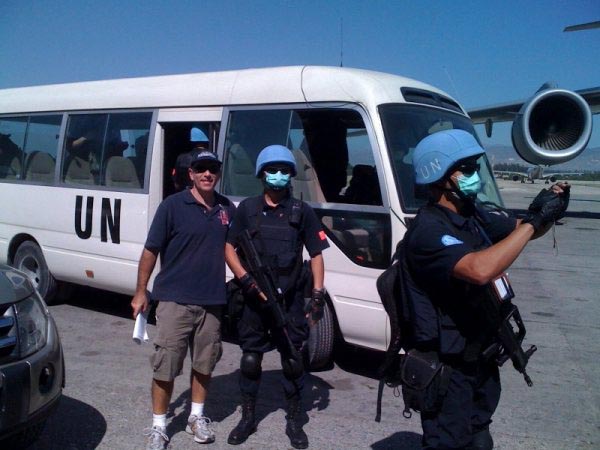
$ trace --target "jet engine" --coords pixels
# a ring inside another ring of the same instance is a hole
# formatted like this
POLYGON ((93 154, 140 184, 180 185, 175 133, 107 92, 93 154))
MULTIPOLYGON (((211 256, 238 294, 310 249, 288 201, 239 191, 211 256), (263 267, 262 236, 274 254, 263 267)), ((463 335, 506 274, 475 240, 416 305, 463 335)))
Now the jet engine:
POLYGON ((559 89, 545 89, 538 92, 522 106, 517 117, 513 122, 512 131, 513 146, 521 157, 530 163, 538 165, 553 165, 568 161, 574 158, 586 148, 592 132, 592 115, 588 104, 581 96, 571 91, 559 89))

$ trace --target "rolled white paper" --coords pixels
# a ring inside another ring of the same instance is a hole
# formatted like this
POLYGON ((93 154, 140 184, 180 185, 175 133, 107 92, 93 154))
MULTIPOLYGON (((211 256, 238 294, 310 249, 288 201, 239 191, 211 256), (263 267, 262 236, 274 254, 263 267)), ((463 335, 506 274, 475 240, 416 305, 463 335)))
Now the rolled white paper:
POLYGON ((144 313, 139 313, 136 318, 132 338, 135 343, 140 344, 143 342, 147 342, 149 339, 147 331, 147 317, 144 313))

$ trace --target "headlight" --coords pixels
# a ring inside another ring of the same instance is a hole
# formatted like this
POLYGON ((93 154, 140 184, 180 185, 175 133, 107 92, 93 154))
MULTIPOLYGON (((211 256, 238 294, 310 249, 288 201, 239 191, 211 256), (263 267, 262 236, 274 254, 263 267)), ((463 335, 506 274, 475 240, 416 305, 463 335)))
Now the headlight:
POLYGON ((45 346, 47 341, 48 319, 48 313, 46 308, 42 301, 36 294, 33 294, 26 299, 15 304, 19 353, 19 357, 23 358, 39 350, 45 346))

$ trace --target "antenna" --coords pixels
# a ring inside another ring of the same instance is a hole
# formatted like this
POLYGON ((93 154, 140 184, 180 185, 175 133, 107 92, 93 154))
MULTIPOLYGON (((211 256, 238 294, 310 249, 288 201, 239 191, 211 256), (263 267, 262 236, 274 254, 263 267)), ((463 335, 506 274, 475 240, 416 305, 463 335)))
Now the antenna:
POLYGON ((343 67, 343 17, 340 17, 340 67, 343 67))
POLYGON ((454 91, 456 98, 459 99, 460 97, 457 90, 452 78, 450 75, 450 74, 446 67, 444 65, 444 70, 447 76, 454 91))

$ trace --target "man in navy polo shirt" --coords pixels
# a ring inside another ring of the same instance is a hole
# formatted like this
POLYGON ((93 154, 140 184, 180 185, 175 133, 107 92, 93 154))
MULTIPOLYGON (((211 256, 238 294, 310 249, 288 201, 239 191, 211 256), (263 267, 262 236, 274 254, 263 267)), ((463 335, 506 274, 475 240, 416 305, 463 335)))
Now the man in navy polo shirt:
POLYGON ((151 359, 153 371, 152 393, 153 425, 145 434, 149 435, 147 449, 163 449, 167 447, 166 414, 173 388, 175 377, 180 374, 189 344, 192 361, 191 392, 192 402, 186 432, 193 434, 195 442, 206 443, 215 441, 214 433, 209 426, 211 420, 204 416, 204 405, 211 374, 222 353, 220 330, 221 307, 226 303, 224 247, 234 207, 228 199, 214 191, 220 175, 221 163, 213 153, 205 150, 194 152, 190 163, 189 176, 192 182, 191 188, 167 197, 159 206, 151 226, 139 264, 136 292, 131 303, 134 317, 148 309, 147 285, 160 253, 161 269, 154 282, 153 298, 159 301, 156 313, 158 334, 154 342, 155 349, 151 359))
POLYGON ((482 353, 489 345, 495 331, 487 320, 482 304, 488 300, 486 287, 505 272, 524 249, 529 240, 545 233, 555 221, 563 215, 568 204, 569 186, 564 182, 540 193, 523 219, 516 219, 506 214, 484 208, 477 198, 481 185, 479 177, 479 163, 484 151, 472 134, 462 130, 445 130, 427 136, 415 148, 413 159, 416 184, 429 187, 430 203, 420 210, 406 236, 408 266, 415 281, 432 303, 413 304, 415 310, 411 317, 416 352, 435 353, 441 362, 451 367, 447 388, 438 409, 421 413, 423 432, 423 449, 493 449, 493 441, 488 430, 501 393, 499 370, 494 358, 486 359, 482 353))

